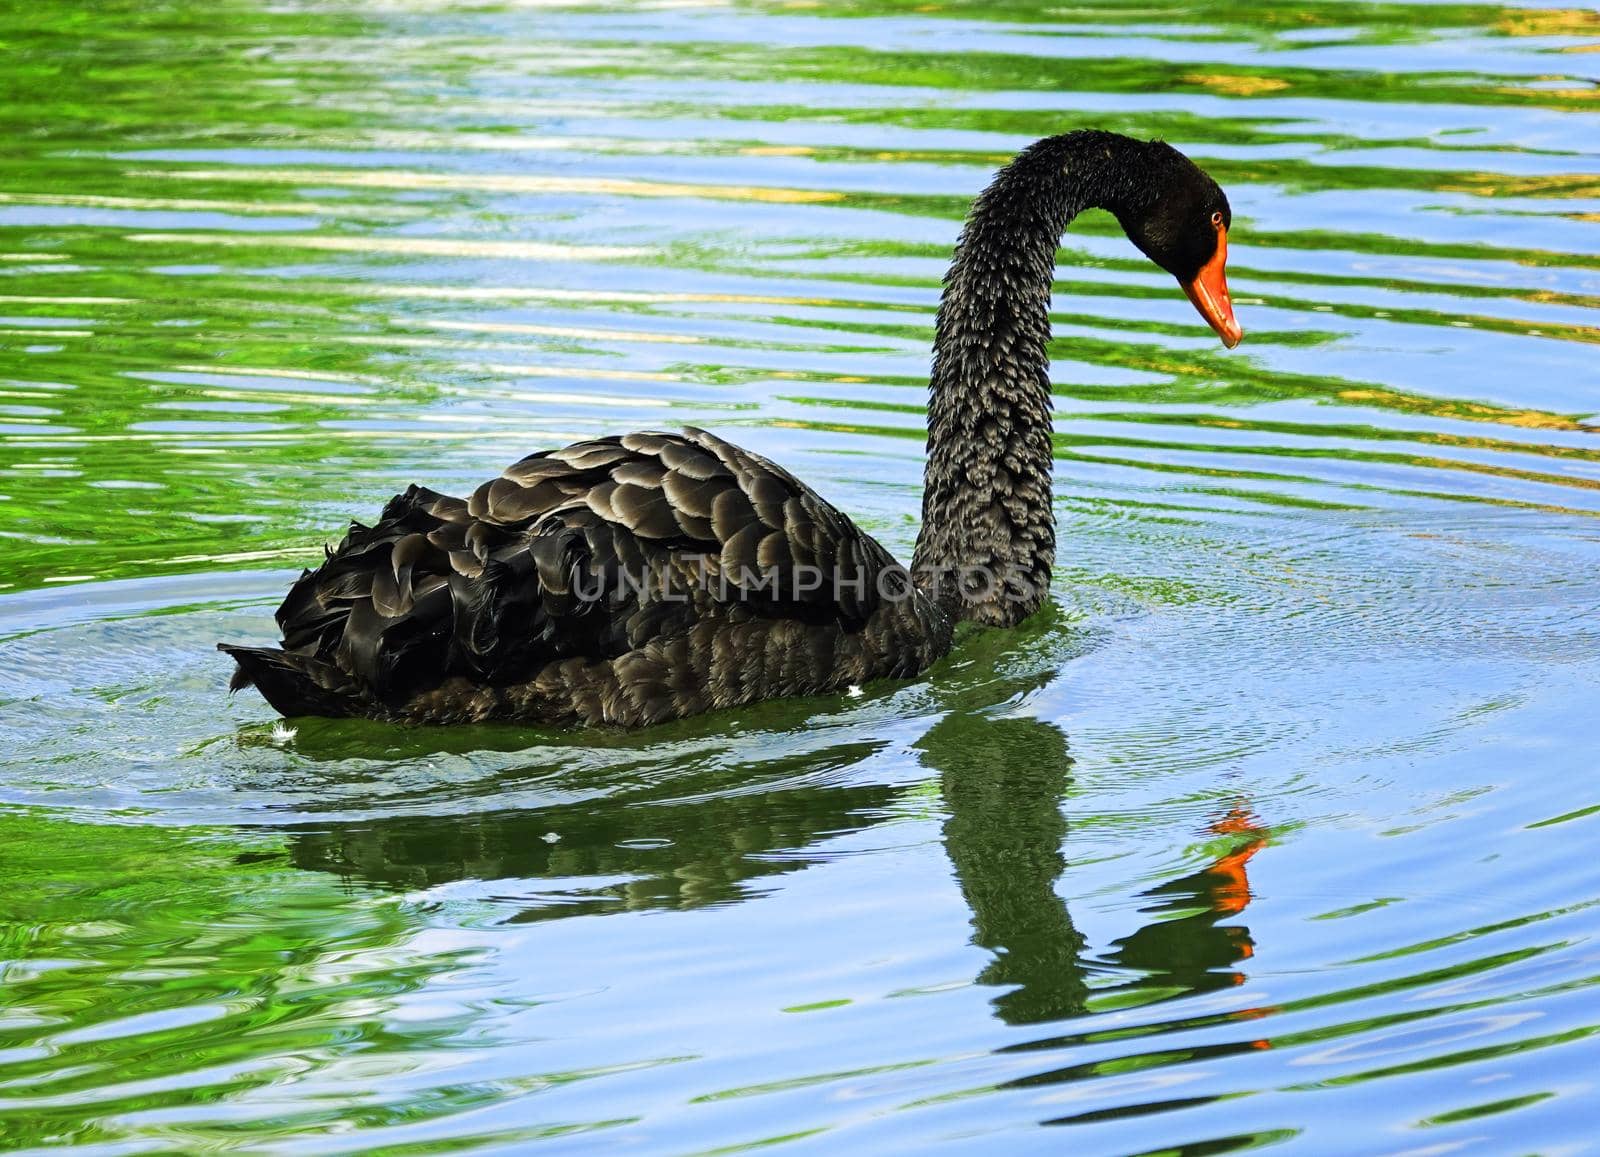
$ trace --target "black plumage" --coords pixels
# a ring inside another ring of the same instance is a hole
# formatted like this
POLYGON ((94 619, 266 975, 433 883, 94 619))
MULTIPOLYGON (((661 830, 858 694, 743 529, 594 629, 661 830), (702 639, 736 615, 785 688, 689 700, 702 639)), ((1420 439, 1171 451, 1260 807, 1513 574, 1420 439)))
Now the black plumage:
POLYGON ((1036 609, 1048 587, 1055 546, 1051 477, 1048 304, 1056 245, 1071 217, 1092 204, 1110 208, 1150 257, 1179 277, 1217 330, 1228 208, 1216 184, 1168 145, 1082 131, 1040 141, 1019 155, 975 203, 946 280, 937 323, 922 530, 909 574, 876 541, 782 467, 700 430, 623 434, 529 455, 460 500, 415 485, 389 502, 375 526, 356 523, 318 569, 302 573, 277 612, 282 647, 219 646, 238 662, 233 689, 253 685, 284 715, 360 716, 436 723, 493 719, 638 726, 765 698, 829 691, 877 678, 914 676, 947 651, 957 620, 1009 626, 1036 609), (1203 304, 1192 284, 1213 285, 1203 304))
POLYGON ((787 472, 702 430, 601 439, 522 460, 461 503, 416 486, 390 502, 375 527, 355 525, 322 566, 301 576, 278 613, 284 648, 223 647, 240 663, 236 685, 252 683, 285 714, 358 715, 436 722, 498 718, 639 725, 776 694, 808 693, 922 669, 948 645, 949 621, 923 596, 890 600, 876 593, 878 574, 896 565, 884 549, 787 472), (809 590, 796 566, 825 567, 827 581, 809 590), (834 598, 834 571, 852 597, 834 598), (831 527, 826 550, 819 549, 818 526, 831 527), (670 494, 687 496, 682 518, 670 494))

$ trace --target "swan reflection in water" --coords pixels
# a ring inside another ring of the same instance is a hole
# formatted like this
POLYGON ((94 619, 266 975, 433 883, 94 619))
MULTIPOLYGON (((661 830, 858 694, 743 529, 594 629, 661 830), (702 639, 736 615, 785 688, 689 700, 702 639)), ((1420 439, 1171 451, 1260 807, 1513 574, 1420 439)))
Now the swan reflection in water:
MULTIPOLYGON (((546 806, 454 816, 394 816, 288 832, 295 865, 339 874, 359 883, 414 890, 461 880, 497 881, 496 898, 514 898, 509 922, 530 922, 619 910, 691 908, 748 899, 762 893, 764 880, 837 856, 831 838, 926 810, 903 775, 896 784, 849 779, 849 770, 892 755, 882 738, 859 738, 874 727, 844 724, 831 739, 752 764, 731 757, 739 741, 719 740, 715 759, 696 741, 635 749, 621 736, 602 772, 562 770, 562 757, 595 750, 591 734, 582 748, 553 748, 550 798, 568 797, 546 806)), ((1224 854, 1203 868, 1141 892, 1143 925, 1095 954, 1090 951, 1056 889, 1066 869, 1069 828, 1061 807, 1072 782, 1067 738, 1057 726, 1019 713, 1018 702, 1048 681, 1049 672, 987 683, 944 688, 941 717, 915 744, 921 764, 937 775, 945 812, 942 841, 971 914, 972 942, 994 954, 976 981, 1002 990, 992 1003, 1002 1021, 1019 1026, 1079 1016, 1120 989, 1195 995, 1243 982, 1236 965, 1254 952, 1250 932, 1238 920, 1251 897, 1245 867, 1267 839, 1244 805, 1223 808, 1210 830, 1233 838, 1224 854)), ((815 702, 801 708, 817 723, 815 702)), ((848 719, 850 707, 823 725, 848 719)))
POLYGON ((1232 921, 1251 899, 1245 865, 1266 842, 1266 833, 1241 804, 1210 825, 1213 833, 1239 836, 1245 841, 1202 869, 1142 892, 1140 912, 1154 919, 1111 944, 1109 952, 1092 956, 1055 887, 1067 867, 1068 824, 1060 806, 1069 789, 1070 765, 1065 735, 1052 724, 1024 717, 949 716, 930 732, 924 746, 939 774, 948 817, 943 830, 945 847, 972 915, 973 942, 995 954, 977 982, 1008 989, 993 1001, 998 1017, 1010 1024, 1032 1024, 1080 1015, 1089 1010, 1090 974, 1121 973, 1131 978, 1119 984, 1096 984, 1093 991, 1103 998, 1120 988, 1169 989, 1189 995, 1240 984, 1244 978, 1233 966, 1254 954, 1249 929, 1232 921))

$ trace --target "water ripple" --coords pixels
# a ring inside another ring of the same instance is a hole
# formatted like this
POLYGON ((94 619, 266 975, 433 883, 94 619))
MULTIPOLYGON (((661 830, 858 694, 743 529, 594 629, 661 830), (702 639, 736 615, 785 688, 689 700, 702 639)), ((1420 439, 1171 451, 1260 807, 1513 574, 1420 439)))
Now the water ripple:
POLYGON ((1597 13, 1581 6, 1014 5, 899 1, 342 0, 334 5, 109 1, 7 12, 0 210, 0 834, 11 900, 0 928, 0 1109, 15 1147, 320 1152, 607 1146, 661 1151, 1093 1148, 1107 1152, 1550 1150, 1588 1146, 1598 959, 1586 720, 1600 663, 1600 462, 1593 374, 1600 292, 1597 13), (968 202, 997 164, 1032 138, 1086 124, 1175 142, 1219 177, 1236 211, 1231 274, 1248 342, 1227 353, 1105 214, 1086 213, 1065 238, 1052 305, 1059 557, 1052 609, 1016 633, 969 635, 927 678, 812 702, 767 704, 633 736, 275 721, 249 697, 227 699, 214 640, 268 638, 272 604, 298 566, 412 480, 459 493, 527 451, 622 427, 706 424, 784 462, 904 556, 916 535, 927 364, 940 278, 968 202))

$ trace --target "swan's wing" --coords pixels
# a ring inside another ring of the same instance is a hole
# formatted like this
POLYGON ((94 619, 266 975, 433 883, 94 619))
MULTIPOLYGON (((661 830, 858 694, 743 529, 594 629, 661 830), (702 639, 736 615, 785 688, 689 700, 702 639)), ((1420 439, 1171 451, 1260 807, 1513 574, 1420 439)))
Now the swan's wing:
POLYGON ((721 600, 746 603, 759 612, 837 618, 851 626, 866 622, 884 598, 878 576, 897 565, 885 549, 830 504, 780 466, 701 430, 690 428, 681 433, 641 433, 588 441, 523 459, 474 493, 468 505, 469 514, 498 526, 527 527, 544 534, 552 523, 585 529, 598 552, 593 564, 602 569, 615 562, 626 567, 648 566, 664 547, 678 556, 701 558, 721 600))
MULTIPOLYGON (((642 433, 593 440, 526 457, 461 501, 416 486, 391 501, 374 527, 355 526, 321 567, 301 577, 278 612, 286 656, 300 656, 320 687, 346 677, 349 693, 382 703, 398 702, 455 675, 490 684, 518 681, 544 663, 568 657, 610 658, 685 629, 707 614, 796 618, 856 629, 900 586, 900 570, 886 550, 808 487, 778 466, 698 429, 677 433, 642 433)), ((244 682, 255 681, 273 698, 246 655, 233 648, 244 682)), ((277 675, 283 663, 255 664, 267 676, 277 675)))

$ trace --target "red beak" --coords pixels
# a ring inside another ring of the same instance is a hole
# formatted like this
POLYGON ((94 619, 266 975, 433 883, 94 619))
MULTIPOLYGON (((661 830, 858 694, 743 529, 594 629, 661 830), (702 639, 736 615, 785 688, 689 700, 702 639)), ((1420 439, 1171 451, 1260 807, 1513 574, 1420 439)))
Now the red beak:
POLYGON ((1214 256, 1202 267, 1191 282, 1180 282, 1189 298, 1201 315, 1221 338, 1225 346, 1230 349, 1238 345, 1242 337, 1242 329, 1234 315, 1226 283, 1225 268, 1227 252, 1227 227, 1219 223, 1217 227, 1218 241, 1214 256))

